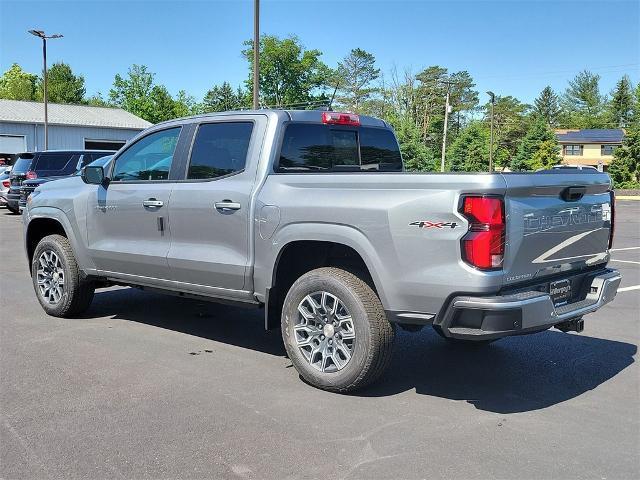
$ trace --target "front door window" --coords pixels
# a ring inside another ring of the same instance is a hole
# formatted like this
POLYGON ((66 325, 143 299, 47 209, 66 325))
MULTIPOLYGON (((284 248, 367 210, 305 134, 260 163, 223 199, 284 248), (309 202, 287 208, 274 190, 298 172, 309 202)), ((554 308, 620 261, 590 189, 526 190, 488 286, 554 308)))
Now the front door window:
POLYGON ((111 181, 134 181, 167 180, 168 178, 181 128, 177 127, 153 133, 139 140, 118 157, 115 164, 111 181))

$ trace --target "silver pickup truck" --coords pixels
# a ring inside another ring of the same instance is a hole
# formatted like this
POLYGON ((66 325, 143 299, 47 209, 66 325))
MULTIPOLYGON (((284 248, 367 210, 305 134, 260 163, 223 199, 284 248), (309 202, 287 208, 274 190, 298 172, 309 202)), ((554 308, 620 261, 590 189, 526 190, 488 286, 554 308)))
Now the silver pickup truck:
POLYGON ((112 157, 85 167, 82 175, 41 185, 29 196, 24 216, 25 244, 36 296, 48 315, 74 316, 88 309, 96 288, 117 284, 216 301, 238 303, 265 309, 265 328, 280 327, 288 355, 301 376, 313 386, 344 393, 365 386, 380 376, 390 360, 396 325, 413 332, 428 324, 450 342, 480 345, 507 336, 538 332, 554 327, 564 331, 582 331, 582 317, 614 299, 621 277, 617 271, 607 268, 614 226, 614 199, 608 175, 596 171, 474 174, 424 174, 404 172, 400 152, 391 127, 380 119, 335 112, 262 110, 198 116, 159 124, 144 131, 112 157))

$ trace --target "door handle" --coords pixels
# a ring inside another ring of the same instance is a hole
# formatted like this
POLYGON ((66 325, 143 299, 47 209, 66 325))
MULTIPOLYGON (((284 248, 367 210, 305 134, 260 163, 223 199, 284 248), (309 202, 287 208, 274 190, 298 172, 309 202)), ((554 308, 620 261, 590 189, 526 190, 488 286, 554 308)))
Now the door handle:
POLYGON ((216 209, 223 212, 228 211, 230 211, 239 210, 241 207, 240 203, 234 202, 229 200, 225 200, 221 202, 216 202, 214 205, 216 209))
POLYGON ((149 198, 151 199, 145 200, 141 204, 145 207, 161 208, 164 204, 163 201, 157 200, 153 198, 149 198))

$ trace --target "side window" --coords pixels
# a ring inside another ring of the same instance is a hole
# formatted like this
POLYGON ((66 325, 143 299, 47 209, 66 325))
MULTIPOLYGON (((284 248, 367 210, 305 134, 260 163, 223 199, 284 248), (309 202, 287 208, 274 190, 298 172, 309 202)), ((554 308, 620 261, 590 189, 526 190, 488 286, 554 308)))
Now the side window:
POLYGON ((144 137, 133 144, 117 158, 112 177, 112 181, 146 180, 167 180, 169 175, 174 154, 181 128, 176 127, 153 133, 144 137))
POLYGON ((253 122, 222 122, 218 123, 201 124, 198 128, 194 142, 187 177, 189 179, 211 179, 241 171, 245 168, 247 154, 253 127, 253 122))

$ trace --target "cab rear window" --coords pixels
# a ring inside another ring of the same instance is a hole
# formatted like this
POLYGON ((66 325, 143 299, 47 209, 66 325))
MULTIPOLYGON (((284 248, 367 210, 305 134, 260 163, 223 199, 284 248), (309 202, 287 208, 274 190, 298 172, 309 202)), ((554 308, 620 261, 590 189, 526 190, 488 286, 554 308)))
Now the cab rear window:
POLYGON ((276 171, 284 173, 309 172, 350 172, 373 171, 402 171, 402 162, 399 147, 393 134, 389 129, 369 127, 344 127, 305 123, 290 123, 286 127, 282 143, 280 156, 276 171))

